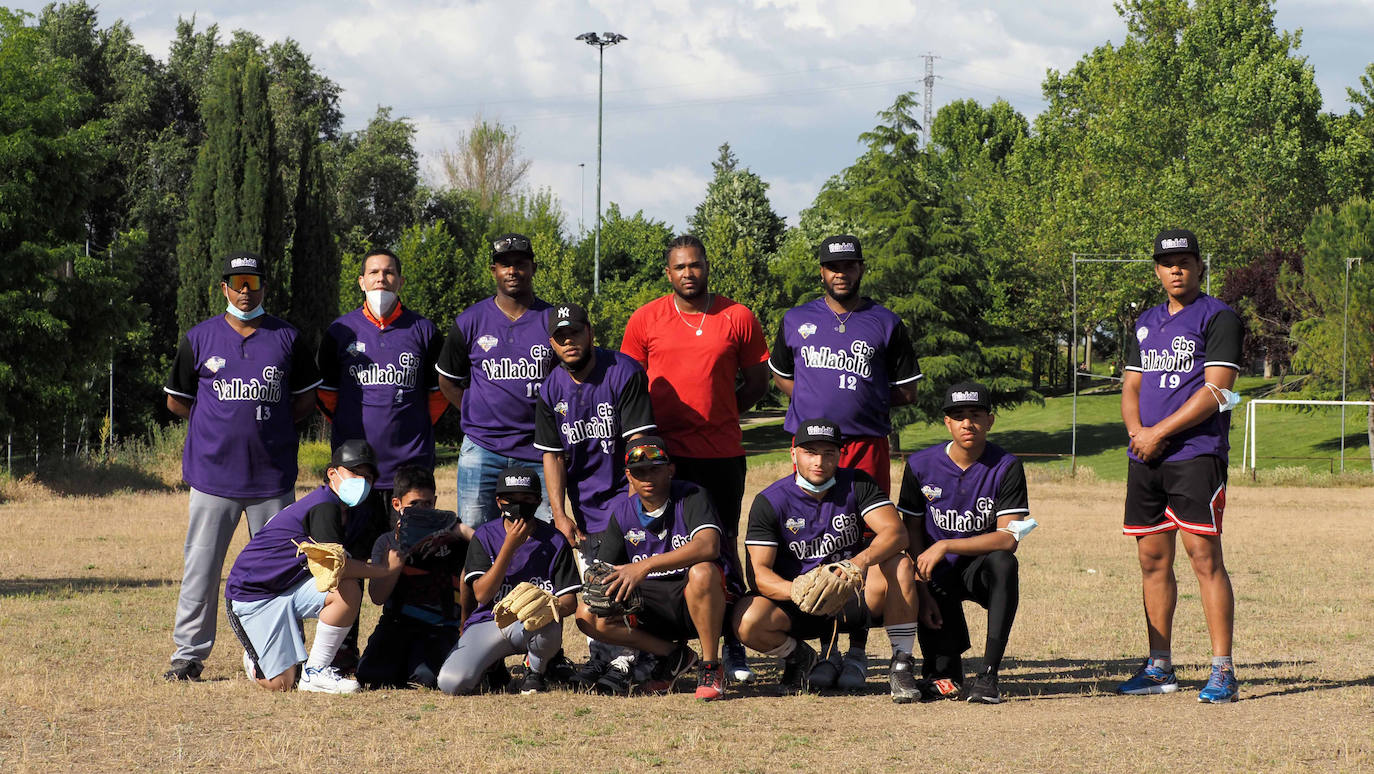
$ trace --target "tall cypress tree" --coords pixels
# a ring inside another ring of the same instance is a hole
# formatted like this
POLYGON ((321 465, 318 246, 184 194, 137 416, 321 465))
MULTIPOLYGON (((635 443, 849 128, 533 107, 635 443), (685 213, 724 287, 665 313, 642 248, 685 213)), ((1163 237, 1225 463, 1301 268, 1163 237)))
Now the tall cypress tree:
POLYGON ((338 312, 340 262, 336 243, 332 233, 331 218, 334 207, 332 188, 326 174, 325 146, 317 141, 315 132, 309 130, 301 144, 302 156, 293 213, 294 231, 289 249, 291 269, 291 307, 282 311, 304 334, 314 344, 338 312))

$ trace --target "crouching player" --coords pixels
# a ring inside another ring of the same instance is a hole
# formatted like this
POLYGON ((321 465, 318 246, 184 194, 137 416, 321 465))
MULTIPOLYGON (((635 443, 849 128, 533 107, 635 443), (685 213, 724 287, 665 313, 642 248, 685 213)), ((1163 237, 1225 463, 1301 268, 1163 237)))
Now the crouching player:
MULTIPOLYGON (((695 697, 709 701, 724 695, 724 677, 719 650, 727 602, 734 599, 739 589, 728 591, 720 544, 722 531, 714 508, 707 493, 691 482, 672 480, 675 470, 662 439, 646 435, 629 442, 624 466, 633 496, 614 500, 607 530, 602 533, 597 559, 615 567, 606 590, 613 599, 624 600, 637 588, 643 601, 642 609, 632 617, 600 617, 581 604, 576 619, 583 633, 597 640, 658 655, 653 673, 644 688, 652 692, 670 692, 679 677, 698 663, 698 657, 685 641, 698 637, 702 654, 695 697)), ((628 694, 631 674, 612 663, 596 685, 607 693, 628 694)))
MULTIPOLYGON (((403 688, 413 684, 436 689, 438 671, 459 640, 462 619, 459 593, 468 544, 461 524, 456 530, 434 534, 407 551, 398 544, 395 531, 389 531, 376 539, 372 552, 372 563, 381 565, 392 550, 405 554, 405 567, 399 575, 372 579, 368 585, 369 598, 382 607, 382 614, 364 650, 356 672, 357 679, 365 688, 403 688)), ((435 479, 430 469, 408 465, 395 470, 390 507, 402 515, 409 508, 434 509, 436 502, 435 479)))
POLYGON ((903 552, 909 539, 892 502, 872 477, 862 471, 838 468, 841 439, 839 427, 827 419, 811 419, 798 424, 791 453, 796 473, 772 484, 757 495, 750 512, 746 537, 747 570, 754 590, 737 605, 732 619, 741 640, 753 649, 783 659, 784 668, 780 689, 783 694, 830 686, 811 683, 812 669, 817 666, 818 653, 802 640, 832 636, 835 631, 854 631, 883 622, 893 647, 889 685, 894 702, 915 702, 921 695, 913 673, 912 649, 914 645, 918 602, 911 561, 903 552), (871 567, 880 567, 886 593, 857 595, 834 618, 803 613, 791 599, 793 580, 822 564, 847 559, 863 574, 871 567), (867 547, 862 544, 865 524, 876 535, 867 547))
POLYGON ((335 449, 326 472, 327 484, 276 514, 256 533, 236 559, 226 584, 228 620, 244 648, 245 672, 262 687, 283 692, 297 685, 297 666, 304 660, 304 674, 299 676, 299 690, 330 693, 356 693, 360 687, 357 681, 340 675, 331 663, 361 608, 362 585, 349 579, 396 577, 404 565, 403 559, 397 551, 388 552, 384 566, 347 558, 340 577, 345 581, 329 592, 318 591, 304 555, 298 555, 298 542, 349 544, 367 523, 357 507, 364 501, 377 475, 375 453, 364 440, 349 440, 335 449), (314 640, 307 656, 299 620, 318 617, 314 640))
POLYGON ((969 381, 948 388, 943 407, 952 442, 934 445, 909 456, 900 489, 899 506, 907 523, 918 577, 925 582, 926 608, 936 615, 923 613, 918 635, 924 661, 923 675, 938 681, 943 678, 963 687, 964 679, 961 655, 971 646, 962 601, 971 599, 989 611, 983 669, 963 692, 969 702, 995 704, 1001 702, 997 677, 1019 602, 1019 573, 1015 553, 1021 533, 1012 522, 1029 518, 1028 495, 1022 462, 986 439, 994 421, 987 386, 969 381))
POLYGON ((562 533, 534 516, 542 500, 540 479, 532 469, 517 466, 504 469, 498 476, 494 496, 501 517, 477 527, 467 555, 464 580, 471 588, 476 608, 468 618, 457 646, 448 656, 438 677, 438 687, 448 694, 466 694, 477 688, 488 668, 512 655, 528 653, 528 669, 520 689, 523 695, 547 691, 546 668, 562 646, 562 620, 556 620, 530 632, 520 620, 501 628, 495 620, 494 606, 517 585, 525 581, 552 594, 560 617, 572 615, 576 608, 576 592, 582 587, 571 548, 562 533))

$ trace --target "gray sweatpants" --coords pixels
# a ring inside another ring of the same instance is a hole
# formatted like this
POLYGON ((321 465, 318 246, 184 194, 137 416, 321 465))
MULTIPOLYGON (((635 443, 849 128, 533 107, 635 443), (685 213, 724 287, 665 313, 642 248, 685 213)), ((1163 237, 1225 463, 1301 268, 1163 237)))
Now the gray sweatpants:
POLYGON ((530 669, 542 674, 545 667, 545 661, 555 655, 562 645, 563 622, 553 622, 531 633, 526 631, 523 624, 517 621, 502 629, 493 621, 489 620, 468 626, 464 631, 457 645, 444 662, 438 677, 438 687, 447 694, 456 695, 469 693, 478 685, 485 671, 498 661, 512 655, 528 652, 530 669))
POLYGON ((190 492, 188 529, 184 547, 184 567, 172 638, 176 647, 171 660, 206 661, 213 647, 216 633, 222 571, 228 548, 241 517, 246 513, 250 538, 272 517, 296 500, 294 489, 276 497, 251 499, 226 498, 208 494, 192 488, 190 492))

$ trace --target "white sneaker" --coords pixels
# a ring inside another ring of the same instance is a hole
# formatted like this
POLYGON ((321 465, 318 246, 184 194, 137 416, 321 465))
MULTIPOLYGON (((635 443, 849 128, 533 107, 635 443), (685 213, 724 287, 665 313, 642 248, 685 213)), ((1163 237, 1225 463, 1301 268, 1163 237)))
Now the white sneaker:
POLYGON ((318 692, 336 694, 350 694, 359 692, 361 688, 360 684, 353 678, 343 676, 332 666, 316 668, 306 667, 297 687, 301 691, 318 692))
POLYGON ((257 682, 255 666, 248 652, 244 650, 242 660, 246 675, 251 682, 257 682))
POLYGON ((841 670, 836 684, 839 689, 847 691, 855 691, 863 689, 866 684, 866 675, 868 664, 867 653, 857 657, 846 655, 843 659, 841 670))
POLYGON ((749 666, 745 647, 742 642, 727 640, 724 646, 724 674, 736 683, 745 684, 753 682, 757 676, 749 666))

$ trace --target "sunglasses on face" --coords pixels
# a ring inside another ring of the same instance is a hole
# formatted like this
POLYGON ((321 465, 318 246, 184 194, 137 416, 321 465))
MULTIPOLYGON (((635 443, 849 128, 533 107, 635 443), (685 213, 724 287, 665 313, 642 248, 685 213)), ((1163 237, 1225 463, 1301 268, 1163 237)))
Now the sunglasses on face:
POLYGON ((526 238, 513 236, 503 238, 493 242, 493 250, 496 255, 500 255, 511 252, 532 253, 531 242, 526 238))
POLYGON ((669 462, 666 452, 658 446, 644 445, 633 447, 627 451, 626 460, 627 467, 642 465, 665 464, 669 462))
POLYGON ((262 278, 257 275, 230 275, 223 280, 233 290, 240 291, 245 288, 250 291, 259 291, 262 287, 262 278))

